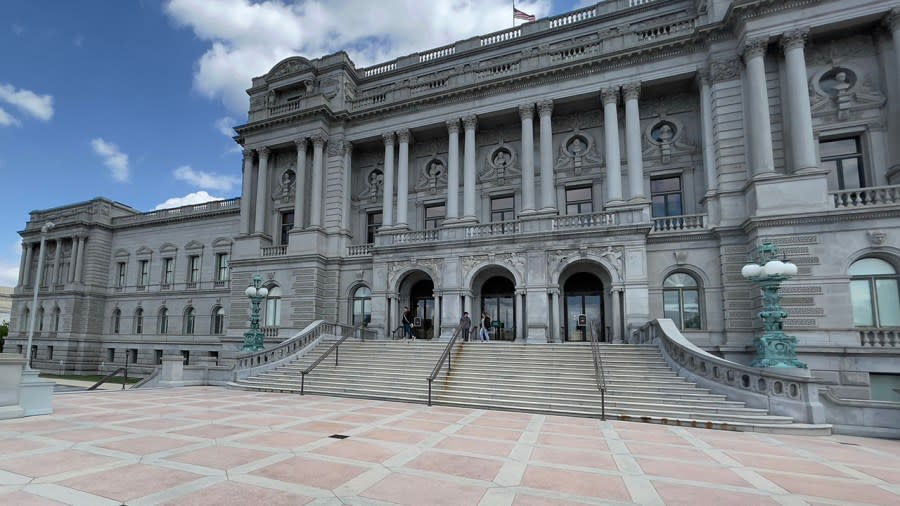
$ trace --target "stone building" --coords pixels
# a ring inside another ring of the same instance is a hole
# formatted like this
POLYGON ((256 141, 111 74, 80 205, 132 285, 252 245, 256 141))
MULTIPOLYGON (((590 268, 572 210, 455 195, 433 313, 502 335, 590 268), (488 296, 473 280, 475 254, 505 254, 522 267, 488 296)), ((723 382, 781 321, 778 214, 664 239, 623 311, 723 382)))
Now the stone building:
POLYGON ((760 292, 739 274, 762 241, 772 241, 800 270, 784 287, 785 329, 799 339, 798 355, 843 398, 885 398, 900 382, 897 339, 900 323, 900 85, 900 2, 893 0, 611 0, 586 8, 358 69, 344 51, 312 60, 292 56, 250 83, 248 122, 235 128, 244 151, 241 198, 145 214, 105 199, 34 212, 24 231, 21 279, 15 291, 11 345, 23 345, 27 312, 40 311, 36 364, 65 360, 78 370, 127 359, 151 367, 165 347, 203 355, 238 350, 249 309, 243 290, 258 273, 270 291, 263 310, 267 341, 284 340, 315 319, 362 324, 390 337, 406 305, 416 314, 420 337, 449 337, 463 312, 490 314, 495 338, 525 342, 579 342, 593 329, 607 341, 620 342, 651 318, 671 317, 690 340, 710 351, 747 364, 759 327, 760 292), (38 309, 28 307, 36 269, 40 226, 50 219, 56 224, 45 247, 45 294, 38 309))

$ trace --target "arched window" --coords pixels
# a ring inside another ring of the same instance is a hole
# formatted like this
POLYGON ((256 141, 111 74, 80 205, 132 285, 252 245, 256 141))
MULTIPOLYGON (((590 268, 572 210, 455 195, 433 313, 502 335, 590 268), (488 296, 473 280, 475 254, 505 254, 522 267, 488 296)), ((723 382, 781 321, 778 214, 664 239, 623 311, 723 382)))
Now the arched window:
POLYGON ((121 316, 121 310, 117 308, 114 310, 112 320, 112 330, 114 334, 120 334, 121 316))
POLYGON ((61 315, 61 309, 57 306, 54 311, 54 323, 53 327, 55 333, 59 331, 61 315))
POLYGON ((159 334, 166 334, 168 330, 168 311, 166 307, 160 308, 158 319, 158 326, 159 334))
POLYGON ((900 326, 900 290, 897 271, 892 265, 882 259, 874 258, 863 258, 853 263, 848 270, 851 277, 850 286, 854 325, 860 327, 893 327, 900 326))
POLYGON ((21 330, 24 332, 28 331, 28 327, 30 323, 29 319, 30 317, 30 312, 29 308, 25 307, 23 311, 22 317, 21 330))
POLYGON ((280 325, 281 309, 281 292, 280 287, 274 286, 268 290, 268 294, 265 303, 265 326, 276 327, 280 325))
POLYGON ((224 332, 225 311, 224 308, 220 306, 216 306, 213 310, 212 317, 212 334, 216 335, 225 333, 224 332))
POLYGON ((702 328, 699 285, 694 277, 687 273, 677 272, 668 276, 663 284, 664 317, 671 319, 682 330, 702 328))
POLYGON ((38 318, 38 331, 43 331, 44 327, 44 314, 45 312, 43 307, 41 307, 40 309, 39 307, 38 318))
POLYGON ((352 310, 352 325, 367 324, 371 321, 371 290, 366 286, 361 286, 356 289, 351 300, 352 310))
POLYGON ((137 308, 135 312, 134 319, 134 328, 135 334, 142 334, 143 328, 143 308, 137 308))
POLYGON ((189 306, 185 309, 184 313, 183 330, 186 335, 190 335, 194 334, 195 324, 195 312, 194 308, 189 306))

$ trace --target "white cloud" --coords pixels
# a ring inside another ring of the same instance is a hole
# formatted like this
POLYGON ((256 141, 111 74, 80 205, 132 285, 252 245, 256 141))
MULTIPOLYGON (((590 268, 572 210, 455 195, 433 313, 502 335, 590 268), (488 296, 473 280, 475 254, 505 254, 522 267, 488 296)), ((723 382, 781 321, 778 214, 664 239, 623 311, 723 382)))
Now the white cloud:
POLYGON ((54 113, 53 104, 53 97, 50 95, 38 95, 30 90, 22 89, 17 90, 13 85, 6 83, 0 83, 0 100, 16 107, 22 111, 42 121, 48 121, 52 118, 54 113))
POLYGON ((214 125, 217 130, 223 135, 229 138, 233 138, 236 134, 232 127, 234 125, 238 122, 231 117, 227 116, 217 120, 214 125))
POLYGON ((18 119, 8 113, 2 108, 0 108, 0 126, 18 126, 21 124, 18 119))
POLYGON ((0 253, 0 286, 9 287, 14 287, 18 282, 19 265, 22 252, 21 239, 17 235, 11 243, 10 241, 8 250, 0 253))
POLYGON ((111 175, 114 180, 120 182, 124 182, 128 181, 130 172, 129 163, 127 154, 122 153, 116 145, 108 142, 101 138, 96 138, 91 141, 92 148, 97 155, 103 158, 103 162, 111 171, 111 175))
MULTIPOLYGON (((418 0, 383 0, 377 3, 365 0, 314 0, 292 3, 281 0, 269 0, 255 4, 248 0, 220 0, 214 3, 203 0, 169 0, 164 10, 178 25, 190 27, 198 38, 211 42, 210 48, 197 61, 194 79, 194 88, 207 97, 219 99, 234 113, 246 114, 249 102, 245 91, 251 84, 251 77, 267 73, 275 63, 288 56, 299 55, 314 58, 345 49, 358 67, 364 67, 399 56, 440 46, 476 35, 512 27, 511 4, 506 0, 437 0, 426 2, 418 0)), ((516 4, 519 9, 543 18, 550 12, 552 0, 523 0, 516 4)))
POLYGON ((194 205, 204 203, 204 202, 224 200, 224 197, 218 197, 210 195, 205 191, 197 191, 199 192, 190 193, 182 197, 176 197, 170 198, 155 207, 154 210, 166 209, 190 205, 194 205))
POLYGON ((184 181, 194 186, 205 189, 225 191, 229 191, 236 185, 241 183, 240 178, 232 176, 222 175, 195 170, 189 165, 185 165, 177 168, 172 172, 176 179, 184 181))

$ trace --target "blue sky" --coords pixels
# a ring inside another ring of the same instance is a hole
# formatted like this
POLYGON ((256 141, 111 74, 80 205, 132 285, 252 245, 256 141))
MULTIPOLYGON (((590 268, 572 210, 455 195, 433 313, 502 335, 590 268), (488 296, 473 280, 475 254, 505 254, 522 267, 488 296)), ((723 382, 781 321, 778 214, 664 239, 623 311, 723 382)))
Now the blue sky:
MULTIPOLYGON (((141 210, 240 195, 240 149, 231 139, 230 127, 246 120, 246 90, 252 76, 261 75, 282 58, 296 54, 313 58, 345 48, 359 67, 511 26, 511 0, 380 0, 274 1, 224 0, 110 1, 5 0, 0 29, 0 172, 5 190, 0 218, 0 286, 15 285, 19 263, 21 231, 31 210, 54 207, 102 196, 141 210)), ((518 8, 541 17, 558 14, 594 2, 574 0, 532 0, 515 2, 518 8)))

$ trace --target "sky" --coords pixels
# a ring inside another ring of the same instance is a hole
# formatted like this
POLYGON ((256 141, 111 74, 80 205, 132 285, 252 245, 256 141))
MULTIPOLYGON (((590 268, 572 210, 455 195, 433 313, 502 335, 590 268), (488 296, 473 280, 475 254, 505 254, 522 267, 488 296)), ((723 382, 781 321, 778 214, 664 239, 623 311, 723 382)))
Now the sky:
MULTIPOLYGON (((234 126, 245 122, 249 103, 246 91, 253 76, 263 75, 281 59, 298 54, 311 59, 345 49, 358 68, 512 26, 512 0, 271 0, 259 3, 248 0, 79 0, 4 0, 0 25, 0 181, 4 190, 0 215, 0 286, 16 285, 21 254, 21 236, 30 211, 85 201, 100 196, 144 211, 240 196, 241 149, 232 139, 234 126)), ((594 4, 595 0, 519 0, 515 7, 540 18, 594 4)))

